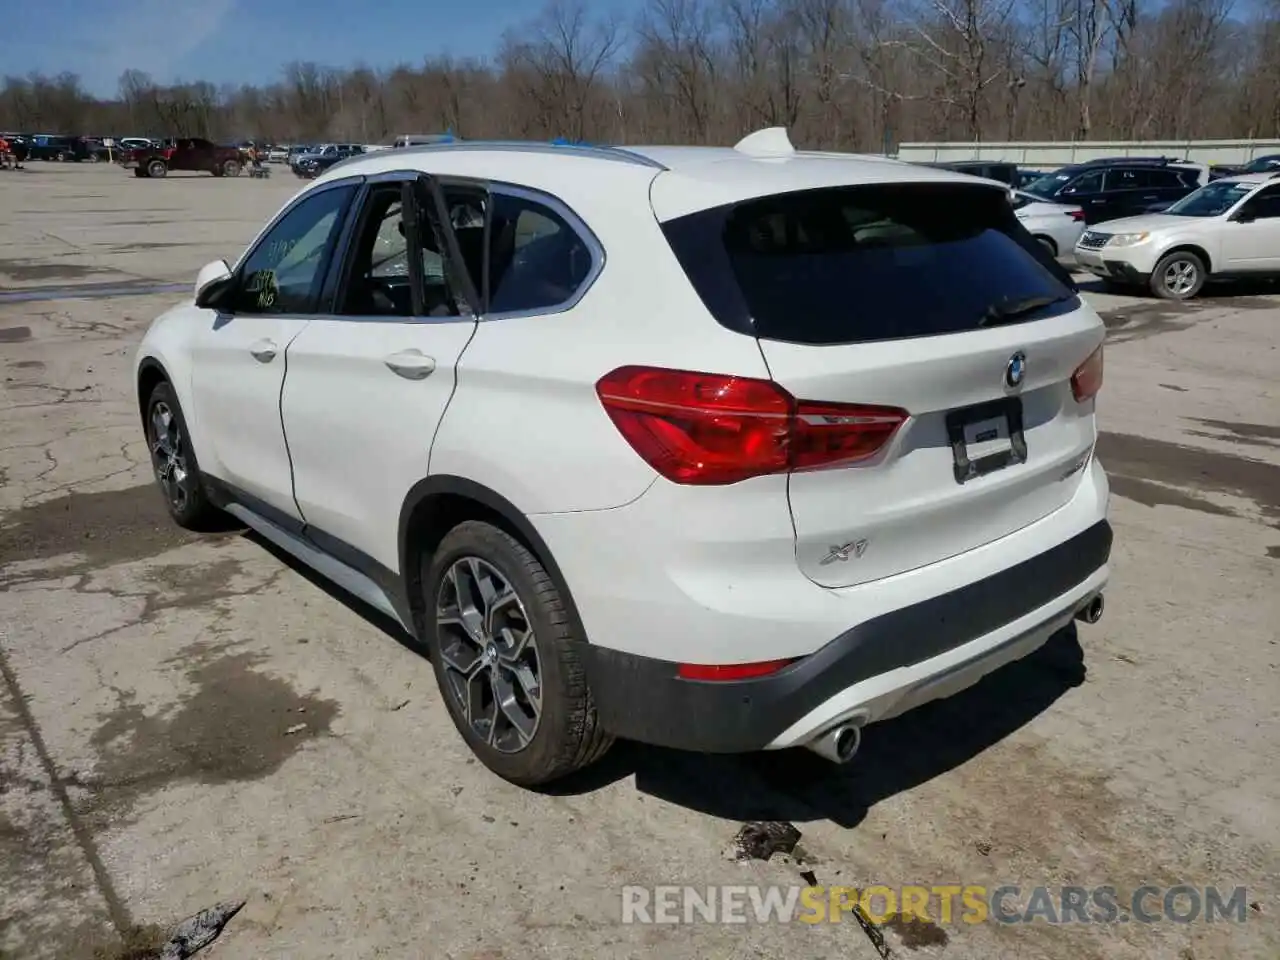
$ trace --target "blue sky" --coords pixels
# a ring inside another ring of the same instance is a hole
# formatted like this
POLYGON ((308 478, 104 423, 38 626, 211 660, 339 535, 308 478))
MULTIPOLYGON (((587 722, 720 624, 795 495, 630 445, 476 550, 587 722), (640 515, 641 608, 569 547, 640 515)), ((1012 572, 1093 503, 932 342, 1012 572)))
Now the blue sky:
MULTIPOLYGON (((309 60, 333 66, 349 66, 361 62, 376 67, 421 62, 424 57, 447 52, 458 57, 486 57, 496 52, 502 33, 537 15, 542 0, 377 0, 371 4, 355 0, 14 0, 0 28, 0 72, 11 75, 70 71, 80 75, 86 89, 100 96, 115 96, 119 75, 128 68, 144 70, 160 83, 181 79, 263 84, 279 79, 281 66, 293 60, 309 60)), ((588 8, 625 14, 638 8, 639 0, 589 0, 588 8)))

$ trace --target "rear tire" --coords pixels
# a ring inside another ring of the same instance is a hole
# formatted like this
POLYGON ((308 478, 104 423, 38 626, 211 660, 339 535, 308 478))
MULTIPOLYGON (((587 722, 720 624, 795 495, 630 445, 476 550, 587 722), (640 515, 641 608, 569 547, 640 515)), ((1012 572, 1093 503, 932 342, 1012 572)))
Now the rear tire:
POLYGON ((228 160, 221 166, 221 174, 230 177, 237 177, 241 171, 241 165, 236 160, 228 160))
POLYGON ((1193 298, 1200 292, 1207 277, 1207 270, 1200 257, 1188 251, 1174 251, 1161 259, 1153 271, 1150 280, 1150 288, 1156 296, 1165 299, 1184 301, 1193 298))
POLYGON ((222 514, 208 499, 182 411, 175 392, 167 381, 161 381, 152 391, 146 405, 145 434, 156 480, 170 514, 178 525, 186 529, 202 531, 214 528, 222 514))
POLYGON ((560 590, 538 559, 524 545, 503 530, 482 521, 464 521, 446 535, 433 556, 421 558, 427 644, 441 693, 455 726, 478 759, 499 776, 521 786, 536 786, 561 778, 600 759, 614 741, 601 727, 578 650, 585 639, 577 635, 560 590))
POLYGON ((157 178, 164 178, 167 174, 167 166, 162 160, 153 160, 148 163, 146 167, 146 173, 148 177, 157 178))
POLYGON ((1057 258, 1058 254, 1056 245, 1052 239, 1042 236, 1035 236, 1034 239, 1042 245, 1052 257, 1057 258))

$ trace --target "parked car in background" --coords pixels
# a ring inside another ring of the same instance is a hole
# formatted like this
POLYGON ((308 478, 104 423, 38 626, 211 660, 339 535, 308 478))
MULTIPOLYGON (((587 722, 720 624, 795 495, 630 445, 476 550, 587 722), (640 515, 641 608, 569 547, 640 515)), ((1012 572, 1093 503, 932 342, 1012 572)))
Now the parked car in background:
POLYGON ((1242 172, 1248 174, 1263 173, 1267 173, 1280 170, 1280 154, 1274 154, 1257 157, 1244 167, 1242 172))
POLYGON ((15 164, 20 165, 25 163, 29 158, 31 147, 30 138, 25 135, 16 133, 0 133, 0 137, 8 142, 10 153, 15 164))
POLYGON ((288 149, 286 161, 292 169, 301 157, 318 151, 319 147, 315 145, 300 145, 291 145, 288 149))
POLYGON ((365 146, 355 144, 326 144, 318 152, 301 155, 293 165, 293 172, 301 178, 310 179, 319 175, 340 161, 366 152, 365 146))
POLYGON ((240 148, 233 146, 221 146, 203 138, 181 138, 159 144, 128 151, 122 158, 121 164, 124 168, 133 170, 135 177, 163 178, 171 171, 200 171, 210 173, 214 176, 238 176, 244 164, 244 158, 240 148))
POLYGON ((1271 154, 1257 157, 1246 164, 1216 165, 1211 168, 1218 176, 1237 176, 1242 174, 1265 173, 1280 169, 1280 154, 1271 154))
POLYGON ((1068 166, 1039 178, 1021 189, 1041 200, 1078 205, 1085 211, 1086 223, 1091 224, 1142 213, 1152 204, 1180 199, 1208 181, 1208 169, 1205 165, 1174 161, 1122 159, 1095 161, 1068 166))
POLYGON ((29 159, 34 160, 64 162, 98 161, 106 159, 107 148, 100 139, 94 138, 38 134, 31 137, 29 141, 29 159))
POLYGON ((1020 178, 1017 165, 1013 163, 992 161, 975 160, 969 161, 930 162, 924 165, 994 180, 1016 187, 1020 185, 1020 178))
POLYGON ((426 647, 447 712, 470 750, 496 774, 525 786, 553 781, 602 757, 615 736, 691 751, 733 753, 804 746, 837 763, 853 759, 864 726, 966 688, 1002 665, 1029 655, 1074 620, 1101 617, 1111 544, 1106 474, 1094 453, 1105 327, 1016 222, 1002 185, 908 163, 796 151, 780 130, 766 130, 730 148, 620 148, 499 143, 382 152, 349 160, 291 199, 236 262, 206 265, 190 298, 153 322, 137 351, 134 384, 157 485, 176 523, 197 529, 225 511, 400 623, 426 647))
POLYGON ((267 162, 274 163, 283 163, 287 161, 290 148, 282 145, 274 145, 268 148, 266 155, 267 162))
POLYGON ((1086 229, 1075 246, 1075 255, 1079 265, 1115 287, 1146 287, 1161 298, 1183 300, 1196 296, 1207 281, 1245 277, 1280 276, 1280 172, 1273 174, 1248 174, 1213 181, 1159 213, 1109 221, 1086 229))
POLYGON ((1015 191, 1012 201, 1016 217, 1034 238, 1048 249, 1055 257, 1064 256, 1071 253, 1085 228, 1085 213, 1079 205, 1053 203, 1041 200, 1031 194, 1021 191, 1015 191))
POLYGON ((392 145, 396 150, 412 146, 421 146, 452 142, 456 139, 452 134, 407 134, 398 136, 392 145))

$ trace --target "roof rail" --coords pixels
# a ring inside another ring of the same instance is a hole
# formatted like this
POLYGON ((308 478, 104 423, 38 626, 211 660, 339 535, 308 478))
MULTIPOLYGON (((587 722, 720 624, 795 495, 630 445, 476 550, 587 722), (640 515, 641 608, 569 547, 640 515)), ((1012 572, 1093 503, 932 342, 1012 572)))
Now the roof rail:
POLYGON ((1129 163, 1154 165, 1187 162, 1171 157, 1162 156, 1160 157, 1120 157, 1098 158, 1080 161, 1076 166, 1093 166, 1120 165, 1129 163))
POLYGON ((588 157, 638 165, 660 170, 667 169, 664 165, 639 153, 619 147, 572 142, 562 138, 550 142, 530 141, 503 141, 459 140, 406 147, 396 153, 401 156, 407 153, 431 153, 447 151, 496 151, 542 153, 557 153, 572 152, 588 157))

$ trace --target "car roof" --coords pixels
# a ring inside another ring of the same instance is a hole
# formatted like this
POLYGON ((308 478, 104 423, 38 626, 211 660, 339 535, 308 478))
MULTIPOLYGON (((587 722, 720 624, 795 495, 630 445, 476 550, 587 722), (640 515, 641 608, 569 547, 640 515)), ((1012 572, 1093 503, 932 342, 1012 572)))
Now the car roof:
POLYGON ((758 197, 824 187, 903 182, 969 183, 1007 190, 1005 184, 938 168, 932 168, 884 157, 795 150, 780 127, 749 135, 733 147, 659 146, 607 146, 558 142, 492 141, 455 141, 366 154, 338 163, 314 182, 318 184, 353 176, 368 176, 408 169, 436 175, 474 178, 521 186, 555 195, 585 216, 594 208, 635 203, 635 194, 624 190, 629 186, 648 195, 658 220, 664 221, 698 211, 758 197))
POLYGON ((1274 172, 1260 172, 1262 173, 1240 174, 1221 178, 1214 183, 1238 183, 1253 186, 1259 186, 1273 182, 1280 183, 1280 177, 1274 172))

